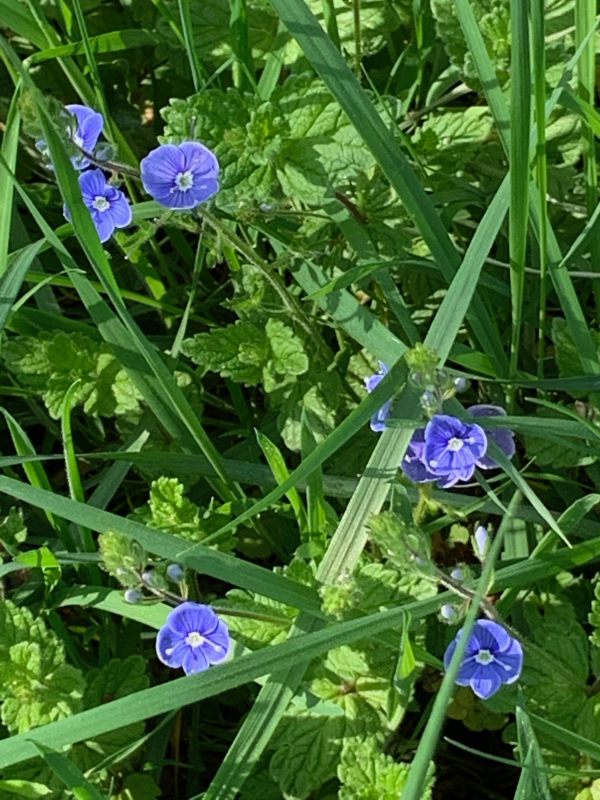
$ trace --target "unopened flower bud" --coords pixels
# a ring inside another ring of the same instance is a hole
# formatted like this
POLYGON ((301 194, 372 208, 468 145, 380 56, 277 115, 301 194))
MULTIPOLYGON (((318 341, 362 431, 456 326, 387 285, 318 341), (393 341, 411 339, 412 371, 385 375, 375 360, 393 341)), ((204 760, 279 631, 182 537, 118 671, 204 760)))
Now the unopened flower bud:
POLYGON ((466 390, 468 386, 468 381, 464 377, 460 376, 454 379, 454 387, 456 392, 460 393, 466 390))
POLYGON ((489 537, 487 529, 483 526, 478 526, 474 533, 473 542, 473 549, 476 556, 482 563, 485 559, 489 548, 489 537))
POLYGON ((464 571, 459 567, 454 567, 450 573, 450 577, 456 582, 460 582, 464 581, 465 576, 464 575, 464 571))
POLYGON ((179 583, 183 581, 184 577, 184 571, 181 565, 174 563, 167 565, 166 572, 167 576, 171 581, 175 583, 179 583))
POLYGON ((141 602, 143 598, 143 596, 141 592, 137 590, 133 589, 127 589, 124 593, 124 598, 125 602, 132 604, 137 604, 141 602))
POLYGON ((448 604, 443 604, 440 609, 440 616, 443 621, 450 623, 454 622, 458 618, 458 613, 454 605, 448 604))

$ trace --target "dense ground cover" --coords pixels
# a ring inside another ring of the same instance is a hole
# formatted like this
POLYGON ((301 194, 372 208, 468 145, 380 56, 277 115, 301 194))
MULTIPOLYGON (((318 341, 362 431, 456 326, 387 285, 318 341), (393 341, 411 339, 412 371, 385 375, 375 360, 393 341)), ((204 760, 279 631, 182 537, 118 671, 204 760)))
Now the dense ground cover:
POLYGON ((381 800, 461 797, 579 800, 600 798, 600 581, 600 467, 600 246, 596 154, 600 118, 595 108, 597 17, 593 0, 117 0, 0 0, 0 368, 3 445, 0 461, 0 798, 381 800))

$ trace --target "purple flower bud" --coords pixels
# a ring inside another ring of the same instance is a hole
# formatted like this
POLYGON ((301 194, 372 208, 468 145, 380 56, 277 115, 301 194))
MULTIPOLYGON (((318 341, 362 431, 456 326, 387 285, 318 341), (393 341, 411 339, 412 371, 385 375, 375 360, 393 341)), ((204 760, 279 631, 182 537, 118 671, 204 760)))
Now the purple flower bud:
POLYGON ((184 571, 180 564, 172 563, 167 566, 166 572, 167 576, 172 582, 176 583, 180 583, 184 578, 184 571))
POLYGON ((466 390, 468 386, 468 381, 464 377, 460 376, 454 379, 454 387, 456 392, 460 393, 466 390))
POLYGON ((465 576, 463 570, 459 567, 455 567, 450 573, 450 577, 457 582, 462 582, 465 576))
POLYGON ((143 598, 143 596, 141 592, 137 590, 133 589, 127 589, 124 593, 124 598, 125 602, 132 604, 137 604, 141 602, 143 598))
POLYGON ((475 531, 473 539, 473 548, 475 554, 480 561, 484 561, 489 548, 489 537, 487 529, 483 526, 478 526, 475 531))

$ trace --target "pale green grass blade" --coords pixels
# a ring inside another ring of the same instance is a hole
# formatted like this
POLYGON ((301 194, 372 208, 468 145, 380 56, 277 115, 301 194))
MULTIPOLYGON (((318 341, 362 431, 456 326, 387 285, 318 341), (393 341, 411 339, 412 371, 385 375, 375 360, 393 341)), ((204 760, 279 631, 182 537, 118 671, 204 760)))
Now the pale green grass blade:
POLYGON ((148 551, 177 563, 182 563, 201 574, 209 575, 236 586, 267 596, 316 616, 321 616, 320 603, 314 591, 303 585, 263 568, 224 553, 202 546, 194 548, 194 554, 185 555, 189 543, 178 537, 153 529, 131 520, 20 482, 0 475, 0 492, 40 508, 47 513, 89 528, 97 532, 115 531, 136 540, 148 551))
POLYGON ((571 748, 579 753, 584 753, 591 758, 600 762, 600 745, 596 742, 577 734, 561 726, 544 719, 534 714, 529 714, 530 720, 533 726, 538 732, 555 740, 561 744, 571 748))
POLYGON ((68 789, 72 791, 77 800, 107 800, 107 797, 101 793, 96 787, 87 780, 79 768, 64 755, 40 744, 35 744, 36 748, 40 756, 64 785, 68 789))
MULTIPOLYGON (((577 46, 585 43, 584 50, 577 66, 577 95, 582 104, 588 105, 594 111, 597 78, 596 73, 596 46, 594 38, 590 36, 598 22, 597 16, 598 12, 597 4, 588 0, 575 0, 575 34, 577 46)), ((584 120, 582 130, 587 215, 592 216, 598 204, 598 170, 596 156, 595 132, 588 120, 584 120)), ((600 262, 600 231, 596 230, 590 237, 590 261, 593 270, 598 271, 600 262)), ((596 316, 600 319, 600 284, 593 282, 596 305, 596 316)))
POLYGON ((517 789, 513 800, 553 800, 547 778, 545 762, 529 717, 523 706, 519 703, 516 708, 516 717, 519 751, 523 766, 517 789))
POLYGON ((546 84, 545 73, 546 69, 545 46, 545 11, 544 0, 531 0, 532 60, 533 65, 536 133, 535 162, 535 180, 539 197, 540 219, 539 256, 540 282, 538 321, 537 375, 543 378, 545 342, 547 285, 547 261, 548 211, 547 206, 548 184, 546 146, 546 84))
MULTIPOLYGON (((160 41, 157 35, 147 30, 139 29, 124 29, 89 37, 87 46, 92 54, 103 54, 124 51, 128 51, 133 48, 156 45, 160 41)), ((56 47, 38 51, 27 58, 27 63, 32 65, 63 57, 86 54, 86 45, 82 42, 74 42, 56 47)))
POLYGON ((205 77, 203 68, 197 53, 194 41, 190 0, 178 0, 178 5, 181 25, 186 51, 195 92, 199 92, 204 85, 205 77))
MULTIPOLYGON (((258 443, 277 484, 280 484, 289 478, 289 472, 283 456, 278 447, 264 434, 257 430, 255 432, 258 443)), ((296 488, 290 488, 286 494, 295 515, 299 530, 304 532, 307 528, 307 518, 305 509, 299 494, 296 488)))
POLYGON ((127 603, 124 599, 123 592, 101 586, 84 586, 72 588, 57 592, 53 597, 56 608, 75 606, 91 607, 113 614, 118 617, 130 619, 158 631, 164 624, 167 615, 172 609, 164 603, 153 603, 148 605, 127 603))
POLYGON ((529 0, 511 0, 511 46, 510 161, 509 246, 509 257, 511 269, 511 303, 512 315, 510 375, 515 375, 517 371, 523 321, 523 310, 525 283, 525 261, 527 248, 529 174, 529 145, 531 125, 531 74, 529 44, 529 0))
MULTIPOLYGON (((71 414, 73 400, 80 381, 78 380, 70 386, 65 394, 61 414, 61 431, 66 473, 70 497, 78 502, 85 503, 85 496, 74 449, 71 414)), ((85 526, 78 526, 81 547, 77 548, 89 553, 97 551, 90 529, 85 526)), ((97 567, 91 566, 86 571, 87 579, 92 582, 100 582, 100 575, 97 567)))
MULTIPOLYGON (((37 454, 31 440, 16 419, 5 408, 0 408, 0 411, 4 416, 13 444, 18 455, 23 456, 36 456, 37 454)), ((51 492, 52 487, 42 463, 36 459, 24 459, 22 465, 26 476, 32 487, 51 492)), ((49 511, 45 510, 46 516, 50 524, 57 534, 65 547, 70 550, 76 550, 72 535, 64 521, 49 511)))
MULTIPOLYGON (((2 200, 0 207, 0 276, 3 276, 7 268, 7 261, 10 244, 11 221, 13 208, 13 183, 3 170, 0 176, 0 196, 2 200)), ((20 114, 18 106, 19 90, 18 85, 12 97, 7 116, 0 151, 9 171, 14 172, 16 164, 19 140, 20 124, 20 114)), ((2 295, 2 303, 5 304, 4 295, 2 295)))

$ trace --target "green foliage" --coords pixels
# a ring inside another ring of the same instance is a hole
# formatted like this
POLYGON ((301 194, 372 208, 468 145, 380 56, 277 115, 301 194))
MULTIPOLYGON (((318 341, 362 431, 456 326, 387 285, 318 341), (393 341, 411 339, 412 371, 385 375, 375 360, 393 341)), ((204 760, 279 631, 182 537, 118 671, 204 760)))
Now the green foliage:
POLYGON ((56 331, 35 336, 21 336, 11 339, 4 344, 2 355, 6 367, 24 387, 41 396, 52 418, 59 419, 65 394, 72 384, 79 381, 72 400, 73 407, 81 405, 85 413, 91 416, 114 416, 139 413, 141 397, 127 375, 106 344, 99 343, 84 334, 56 331))
POLYGON ((270 99, 262 103, 255 95, 244 95, 232 90, 223 92, 212 88, 185 100, 173 100, 161 113, 166 123, 163 141, 181 141, 189 138, 191 133, 212 148, 219 158, 222 171, 222 186, 217 202, 221 208, 232 209, 247 206, 252 208, 288 197, 311 204, 317 204, 333 194, 336 184, 374 166, 373 158, 364 148, 355 130, 323 84, 309 75, 294 75, 274 91, 270 99))
MULTIPOLYGON (((208 508, 201 508, 184 496, 185 488, 176 478, 161 477, 151 483, 148 504, 134 511, 132 518, 150 527, 175 534, 192 542, 199 542, 226 524, 232 517, 234 510, 230 502, 220 505, 212 500, 208 508)), ((219 539, 219 548, 226 549, 233 545, 233 540, 230 536, 219 539)))
POLYGON ((7 599, 0 607, 0 685, 3 696, 1 714, 3 723, 12 733, 20 733, 76 713, 81 709, 85 682, 80 671, 65 663, 64 648, 56 634, 47 629, 40 617, 35 618, 27 609, 18 607, 7 599))
POLYGON ((308 368, 308 358, 301 341, 288 326, 279 320, 269 319, 265 327, 242 321, 208 333, 197 334, 193 339, 184 341, 183 352, 203 369, 217 372, 222 376, 247 385, 252 385, 262 382, 267 392, 272 391, 306 372, 308 368))
POLYGON ((0 545, 9 554, 14 555, 18 550, 18 546, 24 543, 27 537, 27 529, 24 520, 22 509, 12 507, 4 518, 0 519, 0 545))
POLYGON ((147 562, 147 555, 138 542, 115 532, 102 533, 98 538, 102 567, 120 582, 124 587, 137 587, 140 582, 140 574, 147 562))
MULTIPOLYGON (((338 775, 342 785, 338 796, 340 800, 395 800, 400 797, 404 787, 409 769, 409 765, 395 762, 390 756, 383 753, 374 741, 370 739, 362 742, 352 743, 344 747, 338 775)), ((433 782, 431 775, 421 800, 430 800, 433 782)))

